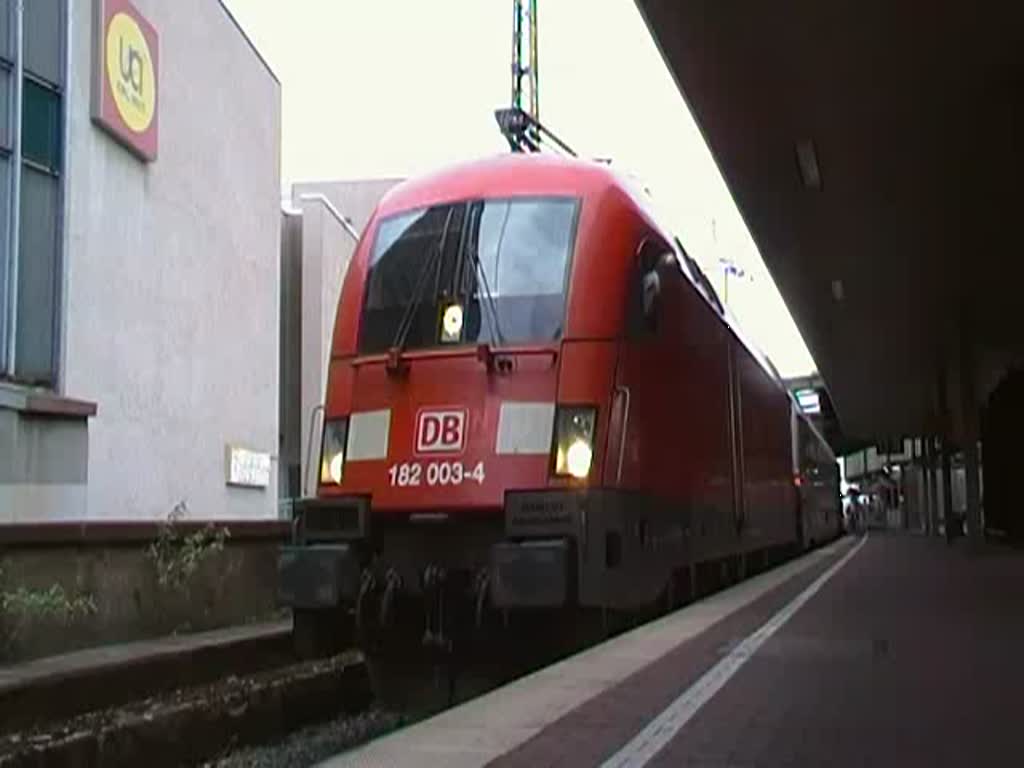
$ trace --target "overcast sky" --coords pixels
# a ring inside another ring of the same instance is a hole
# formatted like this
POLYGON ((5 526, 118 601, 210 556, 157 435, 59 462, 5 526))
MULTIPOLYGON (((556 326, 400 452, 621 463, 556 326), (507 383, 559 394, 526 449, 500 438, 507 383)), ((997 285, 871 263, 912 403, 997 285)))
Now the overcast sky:
MULTIPOLYGON (((493 109, 510 101, 511 0, 224 0, 281 80, 283 108, 282 182, 411 175, 457 160, 508 150, 493 121, 493 109)), ((611 157, 617 166, 636 175, 650 189, 667 222, 722 293, 721 257, 730 258, 746 271, 746 279, 730 278, 729 305, 744 327, 786 376, 808 373, 815 366, 748 233, 698 129, 663 62, 632 0, 539 0, 540 109, 542 121, 584 156, 611 157)))

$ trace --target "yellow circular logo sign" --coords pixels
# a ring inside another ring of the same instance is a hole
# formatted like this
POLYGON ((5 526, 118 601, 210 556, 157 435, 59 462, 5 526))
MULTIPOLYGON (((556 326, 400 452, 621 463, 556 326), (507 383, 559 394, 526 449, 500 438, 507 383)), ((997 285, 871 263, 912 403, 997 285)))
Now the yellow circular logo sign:
POLYGON ((126 13, 118 13, 111 17, 106 36, 106 69, 110 91, 119 114, 129 129, 136 133, 144 133, 149 127, 153 119, 156 107, 157 87, 152 57, 145 37, 137 22, 126 13))

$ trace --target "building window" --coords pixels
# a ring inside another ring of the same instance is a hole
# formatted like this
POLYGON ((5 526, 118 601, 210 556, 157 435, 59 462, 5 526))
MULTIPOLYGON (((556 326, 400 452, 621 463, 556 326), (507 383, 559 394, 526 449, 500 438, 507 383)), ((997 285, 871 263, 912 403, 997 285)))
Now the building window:
POLYGON ((59 172, 61 148, 61 95, 59 91, 26 77, 23 84, 22 113, 22 156, 25 161, 38 165, 40 169, 54 173, 59 172))
POLYGON ((27 2, 0 0, 0 378, 48 386, 56 385, 62 251, 64 123, 66 119, 65 72, 67 29, 67 0, 34 0, 27 2), (15 86, 21 77, 21 90, 15 86))

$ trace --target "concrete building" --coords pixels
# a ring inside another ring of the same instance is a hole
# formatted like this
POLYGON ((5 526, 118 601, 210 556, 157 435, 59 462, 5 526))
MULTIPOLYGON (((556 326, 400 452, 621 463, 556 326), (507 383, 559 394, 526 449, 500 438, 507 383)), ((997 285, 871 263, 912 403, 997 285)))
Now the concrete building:
POLYGON ((255 518, 276 516, 278 412, 278 265, 280 214, 280 84, 219 0, 37 0, 0 2, 0 522, 66 519, 150 519, 163 517, 182 501, 192 517, 255 518))
POLYGON ((324 399, 329 354, 338 299, 342 282, 359 237, 381 197, 402 179, 386 179, 300 183, 293 186, 290 204, 283 211, 281 266, 282 291, 280 488, 283 500, 316 493, 316 477, 309 465, 318 461, 320 418, 319 408, 324 399))

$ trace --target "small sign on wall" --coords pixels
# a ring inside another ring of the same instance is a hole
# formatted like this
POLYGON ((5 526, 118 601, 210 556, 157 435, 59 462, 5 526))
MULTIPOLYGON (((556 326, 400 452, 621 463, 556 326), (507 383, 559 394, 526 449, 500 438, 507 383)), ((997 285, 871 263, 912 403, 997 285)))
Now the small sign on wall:
POLYGON ((158 37, 155 29, 128 0, 94 0, 92 75, 92 119, 142 160, 151 161, 157 157, 159 115, 158 110, 159 71, 158 62, 158 37))
POLYGON ((228 485, 256 488, 265 488, 269 485, 271 468, 271 457, 269 453, 253 451, 241 447, 228 445, 226 449, 226 481, 228 485))

